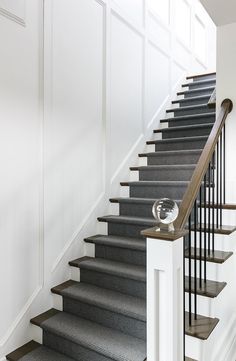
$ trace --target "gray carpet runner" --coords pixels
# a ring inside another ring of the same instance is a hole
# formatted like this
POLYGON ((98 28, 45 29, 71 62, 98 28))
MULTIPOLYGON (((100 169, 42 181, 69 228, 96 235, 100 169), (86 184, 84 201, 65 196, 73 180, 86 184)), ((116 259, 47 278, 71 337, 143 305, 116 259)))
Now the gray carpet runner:
POLYGON ((160 129, 154 130, 154 133, 161 133, 162 139, 149 141, 154 151, 138 155, 147 159, 147 166, 132 167, 131 171, 138 172, 139 177, 138 181, 120 183, 129 189, 129 197, 123 198, 112 198, 110 201, 119 207, 119 215, 110 215, 101 217, 97 220, 107 223, 107 235, 97 235, 89 237, 84 241, 95 245, 95 258, 85 257, 71 261, 69 265, 80 269, 80 283, 70 280, 53 288, 52 292, 63 297, 63 311, 50 310, 32 319, 32 323, 42 329, 43 335, 43 345, 27 345, 7 356, 7 360, 37 361, 144 361, 146 357, 146 241, 140 234, 141 230, 155 225, 151 210, 156 199, 166 197, 173 198, 179 205, 186 190, 196 165, 215 121, 215 111, 207 105, 215 85, 215 75, 197 78, 183 86, 183 90, 177 94, 182 98, 173 102, 173 107, 166 112, 172 114, 168 119, 162 119, 160 124, 169 123, 160 129))

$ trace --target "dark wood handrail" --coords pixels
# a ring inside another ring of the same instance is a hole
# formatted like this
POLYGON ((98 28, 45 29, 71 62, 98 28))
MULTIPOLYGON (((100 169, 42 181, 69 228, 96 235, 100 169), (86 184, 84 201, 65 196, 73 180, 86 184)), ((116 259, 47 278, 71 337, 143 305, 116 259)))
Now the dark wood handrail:
POLYGON ((222 102, 219 115, 214 125, 204 148, 196 167, 188 187, 185 193, 179 209, 179 215, 175 223, 175 228, 178 230, 183 230, 193 209, 194 203, 196 199, 205 175, 208 169, 209 165, 214 153, 216 146, 228 115, 233 109, 233 104, 230 99, 226 99, 222 102))

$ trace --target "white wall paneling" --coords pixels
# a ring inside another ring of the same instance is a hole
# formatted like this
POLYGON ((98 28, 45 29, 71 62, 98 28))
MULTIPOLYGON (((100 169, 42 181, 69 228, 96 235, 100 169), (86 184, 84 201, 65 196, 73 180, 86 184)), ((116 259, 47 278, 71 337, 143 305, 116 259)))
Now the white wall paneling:
POLYGON ((191 42, 191 35, 192 37, 191 30, 191 8, 190 3, 186 0, 177 0, 175 3, 175 27, 177 36, 181 42, 188 47, 190 46, 191 42))
POLYGON ((22 25, 25 25, 25 19, 26 13, 25 15, 26 9, 26 0, 0 0, 0 14, 11 20, 16 22, 22 25))
POLYGON ((165 110, 186 73, 214 69, 214 27, 202 8, 200 14, 197 0, 188 0, 192 30, 197 15, 206 28, 207 58, 197 61, 201 49, 195 46, 192 36, 189 42, 180 39, 183 29, 176 29, 176 24, 181 24, 176 9, 176 0, 161 1, 155 0, 0 0, 0 21, 0 40, 2 49, 0 61, 0 149, 0 162, 2 169, 0 196, 2 211, 0 233, 0 274, 8 277, 0 277, 0 285, 3 296, 0 302, 0 358, 10 350, 30 339, 29 318, 52 305, 50 287, 71 277, 67 261, 86 254, 83 238, 99 231, 97 217, 109 212, 109 196, 119 196, 119 181, 129 178, 129 166, 138 163, 137 154, 145 149, 145 140, 152 138, 152 129, 159 126, 159 119, 165 115, 165 110))

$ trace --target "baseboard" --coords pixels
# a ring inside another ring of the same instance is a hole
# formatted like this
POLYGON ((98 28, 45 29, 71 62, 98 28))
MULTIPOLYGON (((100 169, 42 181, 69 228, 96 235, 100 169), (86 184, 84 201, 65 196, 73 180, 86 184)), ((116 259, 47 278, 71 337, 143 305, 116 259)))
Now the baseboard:
POLYGON ((212 361, 235 361, 236 359, 236 314, 233 314, 233 315, 224 334, 219 341, 218 345, 219 345, 216 351, 213 356, 212 361))

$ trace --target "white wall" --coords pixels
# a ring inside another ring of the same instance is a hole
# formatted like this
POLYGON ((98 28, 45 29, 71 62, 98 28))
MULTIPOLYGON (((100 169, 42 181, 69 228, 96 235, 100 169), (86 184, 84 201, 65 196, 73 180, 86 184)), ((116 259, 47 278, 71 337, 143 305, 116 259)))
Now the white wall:
POLYGON ((34 336, 29 325, 29 318, 51 306, 50 287, 69 278, 68 260, 85 255, 83 238, 99 231, 96 217, 109 211, 108 199, 110 195, 119 195, 119 181, 128 178, 128 166, 136 164, 138 152, 144 150, 146 139, 151 137, 152 129, 158 126, 160 118, 186 73, 215 70, 214 25, 196 0, 173 0, 160 2, 156 0, 44 0, 44 30, 42 22, 42 0, 17 0, 13 1, 0 1, 0 42, 1 46, 0 69, 0 149, 2 174, 0 191, 1 207, 0 285, 1 289, 0 308, 0 358, 7 352, 34 336))
POLYGON ((234 137, 236 133, 236 91, 235 93, 236 75, 235 67, 236 59, 236 40, 235 36, 236 28, 236 23, 223 26, 217 28, 217 94, 218 110, 222 101, 226 98, 230 98, 234 104, 234 108, 232 112, 228 117, 226 121, 226 158, 227 178, 226 176, 227 184, 227 202, 236 203, 236 170, 234 166, 231 166, 235 163, 236 145, 235 139, 234 137))
MULTIPOLYGON (((228 25, 218 27, 217 32, 217 106, 218 112, 220 108, 220 105, 225 98, 230 98, 233 102, 234 106, 233 110, 229 115, 226 121, 226 203, 236 203, 236 169, 235 165, 236 145, 235 139, 236 129, 236 91, 235 93, 236 75, 235 67, 236 59, 236 41, 235 37, 236 29, 236 22, 228 25)), ((234 298, 229 296, 227 304, 228 306, 221 316, 225 324, 230 324, 235 317, 236 311, 235 290, 236 268, 236 256, 234 253, 234 260, 230 269, 230 274, 233 275, 233 280, 234 298)), ((228 215, 226 223, 236 225, 236 212, 231 211, 228 215)), ((236 359, 236 338, 234 339, 231 346, 231 356, 227 360, 236 359)), ((234 321, 233 335, 235 336, 236 321, 234 321)), ((235 234, 233 236, 235 240, 235 234)))

